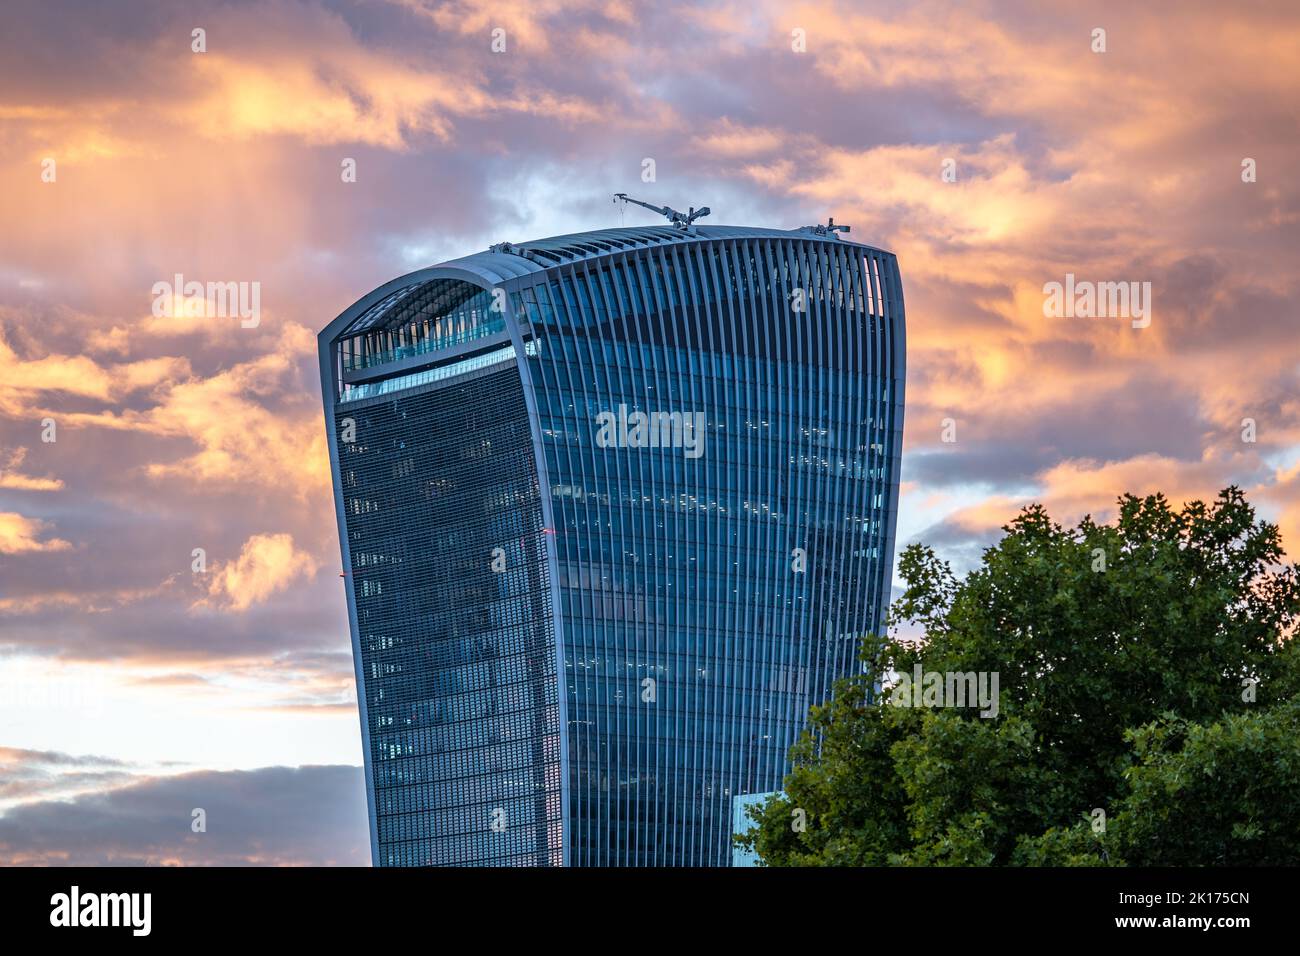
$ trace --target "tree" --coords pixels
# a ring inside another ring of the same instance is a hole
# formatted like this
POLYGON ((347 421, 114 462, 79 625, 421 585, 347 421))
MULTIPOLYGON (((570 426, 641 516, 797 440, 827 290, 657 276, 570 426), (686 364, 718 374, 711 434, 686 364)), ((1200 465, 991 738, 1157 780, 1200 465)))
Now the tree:
POLYGON ((870 639, 863 648, 866 675, 839 682, 830 701, 811 710, 808 727, 793 749, 783 793, 750 812, 757 826, 738 840, 769 865, 992 865, 1037 863, 1242 862, 1268 842, 1271 861, 1300 862, 1296 799, 1300 768, 1296 721, 1300 668, 1291 636, 1300 608, 1297 566, 1286 566, 1277 527, 1258 520, 1241 491, 1232 486, 1208 505, 1196 500, 1175 511, 1162 495, 1121 497, 1115 524, 1097 524, 1088 516, 1071 530, 1054 523, 1040 505, 1024 509, 964 580, 926 546, 912 545, 899 558, 906 589, 891 613, 894 636, 870 639), (935 702, 904 691, 913 676, 998 675, 996 716, 982 716, 976 706, 900 706, 935 702), (904 623, 924 631, 920 642, 903 641, 896 631, 904 623), (1280 842, 1275 831, 1289 822, 1291 837, 1280 842), (894 674, 899 686, 881 691, 894 674))

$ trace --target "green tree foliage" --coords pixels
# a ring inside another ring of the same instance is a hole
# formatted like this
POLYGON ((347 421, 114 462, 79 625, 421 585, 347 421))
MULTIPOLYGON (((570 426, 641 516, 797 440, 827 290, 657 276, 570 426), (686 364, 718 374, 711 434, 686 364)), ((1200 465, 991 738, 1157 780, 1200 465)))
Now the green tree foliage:
POLYGON ((1176 511, 1162 495, 1121 497, 1116 522, 1102 526, 1087 518, 1068 530, 1053 522, 1039 505, 1025 509, 962 581, 928 548, 913 544, 899 558, 906 590, 892 610, 893 637, 871 639, 863 649, 866 675, 839 682, 831 701, 812 709, 808 728, 793 749, 783 793, 751 811, 756 827, 738 841, 770 865, 908 865, 1300 863, 1300 655, 1290 637, 1300 611, 1300 582, 1295 565, 1285 565, 1277 526, 1261 521, 1235 486, 1208 505, 1197 500, 1176 511), (914 674, 918 664, 923 672, 998 674, 999 705, 993 718, 972 707, 907 707, 879 688, 889 676, 914 674), (901 625, 924 633, 919 642, 899 639, 901 625))

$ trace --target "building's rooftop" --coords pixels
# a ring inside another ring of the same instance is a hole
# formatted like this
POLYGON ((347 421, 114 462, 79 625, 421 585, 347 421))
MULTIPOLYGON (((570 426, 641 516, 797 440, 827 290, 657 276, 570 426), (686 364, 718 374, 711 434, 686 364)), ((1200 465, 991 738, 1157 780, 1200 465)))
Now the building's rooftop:
POLYGON ((726 239, 792 239, 845 244, 889 256, 884 250, 853 241, 823 227, 807 226, 792 230, 728 225, 694 225, 688 230, 665 224, 595 230, 516 243, 500 242, 483 251, 441 263, 392 280, 353 305, 325 329, 321 336, 330 340, 381 325, 397 313, 396 306, 404 298, 416 291, 416 284, 441 279, 471 278, 475 283, 500 284, 565 263, 572 263, 632 249, 726 239))
POLYGON ((493 245, 488 250, 439 264, 443 266, 473 266, 496 273, 503 279, 538 271, 558 264, 575 262, 623 250, 688 242, 728 239, 796 238, 863 245, 840 237, 836 232, 817 234, 811 226, 792 230, 726 225, 694 225, 690 231, 666 225, 595 230, 517 243, 504 242, 493 245))

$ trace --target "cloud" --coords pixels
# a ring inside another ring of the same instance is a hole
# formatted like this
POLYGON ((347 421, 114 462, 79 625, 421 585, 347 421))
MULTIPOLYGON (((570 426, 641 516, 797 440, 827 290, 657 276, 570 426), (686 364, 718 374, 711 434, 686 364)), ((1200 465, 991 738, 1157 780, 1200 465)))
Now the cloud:
MULTIPOLYGON (((951 549, 973 564, 982 548, 997 541, 1001 530, 1021 509, 1032 503, 1042 503, 1054 520, 1068 527, 1087 515, 1102 523, 1115 519, 1118 499, 1126 493, 1141 497, 1162 492, 1175 508, 1193 500, 1211 501, 1229 483, 1245 484, 1233 475, 1257 473, 1258 468, 1249 455, 1232 456, 1210 452, 1201 461, 1187 461, 1151 453, 1113 461, 1067 458, 1035 474, 1033 487, 1018 494, 989 494, 972 504, 960 505, 916 536, 918 540, 940 549, 951 549)), ((1250 486, 1248 497, 1267 521, 1281 518, 1284 535, 1292 529, 1293 517, 1270 503, 1278 496, 1272 481, 1250 486)))
MULTIPOLYGON (((7 489, 33 491, 57 491, 63 487, 63 483, 60 479, 47 477, 36 477, 22 474, 20 470, 28 451, 27 447, 19 446, 9 452, 7 461, 0 469, 0 489, 7 489)), ((0 456, 4 450, 0 448, 0 456)))
POLYGON ((556 38, 562 38, 566 25, 571 32, 588 31, 606 33, 612 24, 625 29, 636 23, 632 5, 624 0, 509 0, 503 3, 492 0, 394 0, 398 5, 417 13, 438 26, 441 30, 480 39, 486 47, 496 29, 504 30, 508 52, 513 42, 529 54, 543 54, 551 50, 556 38))
MULTIPOLYGON (((315 353, 311 335, 300 325, 279 326, 264 352, 205 375, 195 372, 187 358, 168 356, 148 358, 104 368, 81 356, 74 372, 55 362, 52 367, 68 375, 66 382, 30 370, 27 393, 63 388, 78 396, 97 399, 98 408, 68 407, 53 416, 58 427, 140 433, 165 439, 184 439, 198 448, 191 454, 169 460, 143 462, 143 470, 149 478, 226 485, 233 483, 289 491, 303 499, 322 496, 328 488, 328 458, 317 397, 304 386, 304 366, 315 353), (147 388, 148 396, 128 403, 128 397, 147 388)), ((166 334, 152 318, 141 325, 140 334, 155 339, 166 334)), ((126 347, 114 327, 107 341, 117 347, 126 347)), ((29 407, 15 408, 14 414, 35 415, 29 407)), ((21 373, 23 367, 42 363, 16 363, 21 373)))
POLYGON ((34 417, 38 410, 48 410, 50 395, 58 393, 105 402, 119 400, 132 392, 175 379, 188 371, 188 361, 179 357, 154 359, 133 363, 101 365, 87 356, 50 353, 37 358, 21 358, 5 339, 0 328, 0 360, 7 372, 0 382, 0 413, 15 417, 34 417))
POLYGON ((0 746, 0 808, 29 800, 50 800, 121 785, 132 778, 131 766, 122 761, 100 756, 78 756, 55 751, 40 751, 0 746))
POLYGON ((68 541, 58 538, 42 538, 49 527, 49 523, 40 519, 30 518, 15 512, 0 512, 0 554, 20 554, 30 552, 64 551, 73 547, 68 541))
POLYGON ((125 418, 126 425, 166 435, 184 435, 200 446, 199 452, 175 462, 150 464, 147 469, 153 477, 177 477, 204 482, 238 482, 277 487, 301 496, 321 493, 328 485, 328 456, 324 441, 324 429, 317 419, 315 405, 309 396, 288 396, 288 409, 282 410, 275 401, 296 378, 297 362, 284 348, 206 378, 174 385, 149 412, 125 418))
POLYGON ((237 559, 220 566, 214 571, 208 590, 209 596, 220 605, 238 611, 243 611, 255 604, 263 603, 273 595, 286 589, 298 578, 311 578, 318 569, 318 562, 309 554, 297 548, 290 533, 252 535, 245 543, 237 559))
POLYGON ((364 780, 361 768, 348 766, 303 766, 224 772, 210 771, 141 779, 134 783, 66 801, 47 801, 19 806, 0 817, 0 861, 7 865, 135 866, 140 865, 261 865, 364 866, 370 864, 364 780), (193 809, 206 811, 206 832, 191 832, 193 809))
POLYGON ((780 130, 758 127, 749 127, 725 117, 712 130, 698 137, 696 141, 699 149, 725 158, 750 160, 788 150, 789 140, 780 130))

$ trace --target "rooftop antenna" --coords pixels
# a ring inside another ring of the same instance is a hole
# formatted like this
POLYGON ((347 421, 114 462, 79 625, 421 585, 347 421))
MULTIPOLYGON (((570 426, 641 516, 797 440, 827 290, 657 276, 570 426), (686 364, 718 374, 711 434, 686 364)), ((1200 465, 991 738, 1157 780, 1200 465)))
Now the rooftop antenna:
POLYGON ((657 213, 667 218, 674 227, 684 230, 694 235, 694 229, 693 225, 695 220, 709 215, 711 211, 708 206, 697 209, 691 206, 688 213, 684 214, 668 206, 656 206, 633 198, 624 193, 615 193, 614 200, 637 205, 657 213))
POLYGON ((827 224, 820 224, 810 227, 804 227, 804 229, 813 231, 814 235, 823 236, 829 235, 834 236, 835 233, 842 232, 848 234, 851 230, 851 226, 842 224, 838 225, 834 223, 833 217, 830 217, 827 224))

